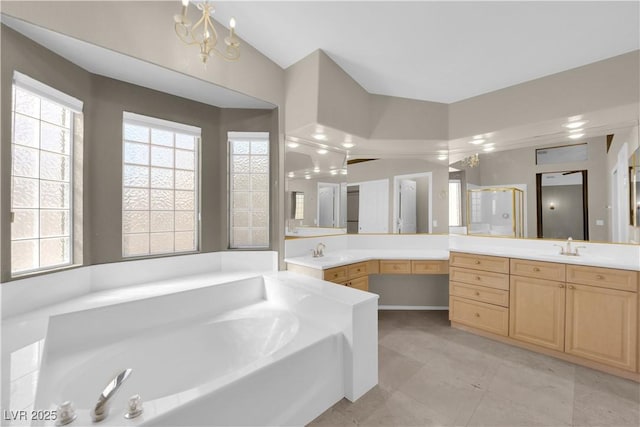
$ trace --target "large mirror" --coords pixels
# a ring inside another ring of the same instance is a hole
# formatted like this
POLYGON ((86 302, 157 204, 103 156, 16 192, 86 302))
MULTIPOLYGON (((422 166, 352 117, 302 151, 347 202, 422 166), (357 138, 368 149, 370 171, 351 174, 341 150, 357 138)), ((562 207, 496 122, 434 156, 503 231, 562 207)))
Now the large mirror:
MULTIPOLYGON (((611 126, 582 134, 551 135, 508 145, 503 149, 497 144, 477 144, 477 148, 452 157, 449 174, 449 211, 450 233, 489 236, 536 238, 587 240, 597 242, 638 243, 638 234, 630 224, 636 224, 630 206, 634 206, 637 215, 637 186, 638 174, 633 153, 638 148, 638 126, 611 126)), ((453 147, 464 147, 459 141, 453 147)))
POLYGON ((346 152, 319 144, 303 141, 297 138, 288 137, 286 141, 285 162, 285 203, 286 237, 297 237, 338 234, 345 234, 347 230, 347 185, 346 152))
POLYGON ((381 233, 406 234, 429 233, 448 233, 447 195, 448 168, 446 154, 442 153, 437 156, 426 156, 422 158, 389 158, 352 160, 348 166, 347 185, 347 231, 352 234, 381 233))

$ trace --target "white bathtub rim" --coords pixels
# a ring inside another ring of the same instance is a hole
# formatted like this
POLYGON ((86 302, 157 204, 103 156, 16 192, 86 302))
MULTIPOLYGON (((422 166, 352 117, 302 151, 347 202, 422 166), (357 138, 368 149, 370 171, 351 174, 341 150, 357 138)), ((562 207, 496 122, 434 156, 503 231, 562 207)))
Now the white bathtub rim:
MULTIPOLYGON (((293 358, 301 351, 326 339, 340 339, 342 333, 328 327, 323 331, 318 330, 317 324, 301 321, 299 325, 301 329, 292 340, 274 352, 251 362, 240 368, 199 385, 172 394, 146 401, 145 417, 130 425, 137 425, 143 420, 142 426, 147 422, 151 422, 155 418, 176 410, 188 403, 197 401, 220 391, 242 378, 268 368, 276 362, 289 360, 293 358), (161 409, 156 408, 157 403, 161 409)), ((265 300, 249 306, 227 312, 221 313, 208 320, 210 322, 216 322, 236 318, 242 318, 243 313, 254 311, 262 312, 270 310, 281 310, 291 312, 279 304, 265 300)), ((100 424, 112 426, 123 425, 123 418, 112 414, 109 418, 100 424)), ((64 357, 54 362, 48 360, 49 353, 45 350, 42 366, 54 364, 50 369, 55 369, 55 364, 65 364, 64 357)), ((77 422, 90 421, 88 409, 79 409, 77 422)), ((55 409, 55 405, 51 402, 49 409, 55 409)), ((176 329, 185 326, 177 324, 176 329)), ((38 400, 44 399, 39 395, 40 389, 38 395, 38 400)), ((96 389, 96 398, 100 391, 96 389)), ((138 391, 128 390, 134 394, 138 391)), ((128 421, 124 425, 129 425, 128 421)))

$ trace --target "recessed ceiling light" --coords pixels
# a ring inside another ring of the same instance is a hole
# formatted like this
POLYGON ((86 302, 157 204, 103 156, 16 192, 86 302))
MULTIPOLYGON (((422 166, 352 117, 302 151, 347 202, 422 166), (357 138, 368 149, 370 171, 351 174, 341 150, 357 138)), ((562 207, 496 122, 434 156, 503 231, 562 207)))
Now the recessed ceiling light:
POLYGON ((496 148, 493 146, 485 146, 483 149, 483 151, 488 152, 492 151, 496 148))
POLYGON ((347 169, 343 169, 339 172, 343 175, 347 175, 347 169))
POLYGON ((332 169, 330 172, 331 175, 337 175, 339 171, 336 169, 332 169))
POLYGON ((295 176, 294 172, 289 172, 288 175, 289 178, 293 178, 295 176))
POLYGON ((436 158, 439 160, 445 160, 449 157, 446 155, 440 155, 436 158))
POLYGON ((584 129, 580 128, 576 128, 578 129, 573 129, 569 130, 569 133, 572 134, 576 133, 580 133, 584 131, 584 129))
POLYGON ((289 148, 295 148, 299 147, 299 144, 295 142, 288 142, 287 145, 289 148))
POLYGON ((316 134, 312 134, 312 137, 317 140, 322 141, 326 141, 328 138, 326 134, 320 133, 314 133, 316 134))
POLYGON ((565 128, 572 129, 576 129, 582 127, 585 123, 586 125, 586 121, 573 121, 575 122, 570 122, 563 125, 565 128))
POLYGON ((343 143, 342 144, 343 147, 348 149, 353 147, 356 145, 350 142, 345 142, 343 143))
POLYGON ((325 149, 319 149, 318 148, 317 153, 323 155, 327 153, 329 151, 325 149))
POLYGON ((314 173, 318 173, 320 172, 320 168, 318 167, 316 167, 313 169, 314 173))
POLYGON ((309 175, 305 175, 305 179, 307 180, 311 179, 311 176, 309 175))
POLYGON ((471 141, 469 141, 470 144, 477 145, 481 144, 485 142, 485 139, 479 138, 481 139, 474 139, 471 141))
POLYGON ((584 135, 584 133, 574 133, 569 135, 569 138, 574 139, 579 139, 583 137, 584 135))

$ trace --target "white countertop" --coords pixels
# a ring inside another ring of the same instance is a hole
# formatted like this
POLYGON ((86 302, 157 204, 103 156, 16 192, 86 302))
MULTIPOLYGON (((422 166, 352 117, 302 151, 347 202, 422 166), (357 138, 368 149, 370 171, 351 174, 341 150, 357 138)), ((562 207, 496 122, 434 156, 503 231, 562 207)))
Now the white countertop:
POLYGON ((342 266, 354 263, 372 260, 449 260, 449 253, 447 250, 429 249, 346 249, 328 252, 322 257, 313 257, 310 255, 286 258, 284 262, 312 268, 324 270, 330 268, 342 266))
MULTIPOLYGON (((480 247, 466 247, 450 248, 451 251, 503 257, 525 259, 566 264, 611 268, 640 271, 640 260, 632 257, 622 257, 600 251, 596 254, 591 252, 596 250, 592 247, 581 249, 579 256, 573 256, 559 255, 559 248, 551 247, 542 249, 538 248, 522 248, 491 246, 484 246, 480 247)), ((285 258, 286 263, 322 270, 370 260, 398 259, 425 260, 449 260, 449 250, 430 249, 345 249, 326 253, 323 257, 313 257, 309 255, 285 258)))
POLYGON ((602 254, 592 254, 586 249, 580 250, 580 255, 576 256, 572 256, 562 255, 558 253, 559 249, 555 248, 545 251, 537 249, 515 248, 486 247, 484 248, 463 248, 451 249, 451 252, 456 252, 469 253, 481 255, 496 256, 567 264, 631 270, 638 271, 640 268, 640 259, 635 261, 602 254))

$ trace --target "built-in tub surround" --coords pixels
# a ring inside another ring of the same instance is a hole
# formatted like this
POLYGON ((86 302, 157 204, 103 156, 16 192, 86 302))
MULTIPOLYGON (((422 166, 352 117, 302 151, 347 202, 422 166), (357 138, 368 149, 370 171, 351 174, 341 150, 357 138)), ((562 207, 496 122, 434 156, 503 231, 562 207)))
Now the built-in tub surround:
POLYGON ((107 425, 304 425, 344 396, 354 401, 377 383, 377 297, 288 272, 257 273, 224 273, 220 272, 94 293, 60 304, 8 319, 3 324, 3 372, 15 373, 31 362, 38 385, 36 404, 24 400, 35 393, 35 386, 18 389, 19 382, 9 384, 9 374, 3 380, 4 401, 3 408, 53 409, 64 400, 74 400, 79 419, 71 425, 90 425, 89 410, 100 392, 120 367, 133 368, 131 376, 111 405, 111 415, 102 423, 107 425), (137 392, 142 396, 145 414, 125 423, 123 416, 126 399, 137 392), (40 346, 50 315, 41 364, 30 359, 24 348, 40 346), (41 334, 25 343, 17 329, 40 329, 41 334), (29 360, 19 360, 22 353, 29 360))

